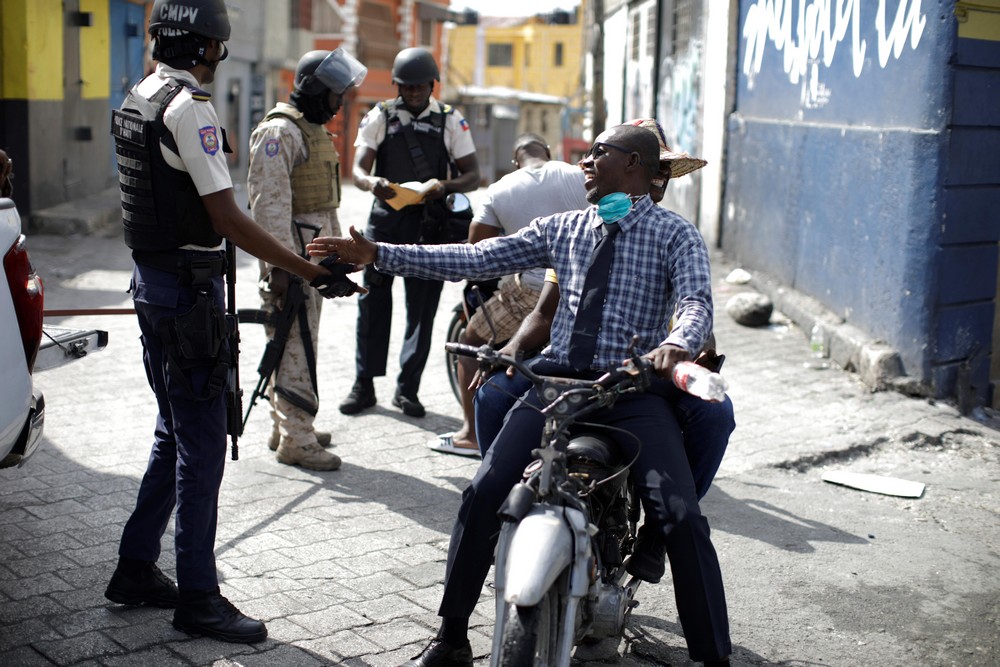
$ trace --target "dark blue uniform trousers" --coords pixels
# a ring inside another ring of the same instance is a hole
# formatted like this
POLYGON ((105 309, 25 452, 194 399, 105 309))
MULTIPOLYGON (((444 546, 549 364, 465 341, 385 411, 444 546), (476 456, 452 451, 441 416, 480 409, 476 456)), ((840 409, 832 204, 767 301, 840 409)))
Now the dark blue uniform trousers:
MULTIPOLYGON (((406 326, 399 360, 401 369, 397 379, 398 390, 406 397, 417 398, 423 371, 430 353, 434 319, 438 308, 443 282, 413 278, 404 278, 406 315, 406 326)), ((356 371, 358 376, 370 378, 385 376, 387 364, 393 304, 392 291, 393 277, 387 274, 378 274, 377 284, 365 279, 365 285, 370 292, 359 296, 356 341, 356 371)))
MULTIPOLYGON (((157 332, 157 325, 165 318, 172 318, 191 309, 197 293, 193 288, 179 286, 177 275, 137 264, 133 276, 132 292, 141 332, 147 378, 156 398, 158 409, 152 451, 139 490, 136 506, 124 529, 119 550, 120 557, 156 562, 161 552, 161 539, 176 506, 175 537, 177 584, 181 590, 208 590, 218 587, 214 550, 217 522, 217 505, 227 449, 225 392, 201 401, 196 395, 204 394, 214 364, 195 368, 184 373, 191 387, 167 367, 165 342, 157 332)), ((210 294, 219 309, 223 308, 223 279, 217 276, 212 281, 210 294)))
MULTIPOLYGON (((622 395, 612 409, 591 414, 586 419, 633 433, 642 445, 631 471, 643 504, 647 526, 662 526, 673 577, 677 607, 691 658, 696 661, 711 660, 731 654, 727 609, 720 567, 710 536, 708 521, 701 513, 678 422, 666 401, 680 392, 667 381, 657 380, 646 393, 622 395)), ((510 413, 470 485, 465 491, 449 547, 444 593, 439 616, 470 618, 489 570, 501 523, 495 514, 531 459, 531 450, 539 446, 544 420, 536 409, 541 403, 532 387, 510 413)), ((536 373, 554 375, 574 374, 541 358, 533 365, 536 373)), ((617 437, 628 461, 636 455, 637 443, 630 437, 617 437)))
MULTIPOLYGON (((399 361, 401 370, 397 378, 397 386, 400 393, 411 398, 417 398, 423 372, 430 353, 434 321, 443 285, 443 281, 404 277, 406 317, 406 326, 399 361)), ((375 272, 370 268, 364 271, 364 284, 370 293, 358 296, 358 314, 356 330, 356 374, 360 377, 371 378, 384 376, 386 372, 390 338, 393 303, 392 293, 393 275, 375 272)), ((411 206, 390 214, 375 204, 364 235, 375 242, 397 243, 416 243, 419 238, 422 206, 411 206)))

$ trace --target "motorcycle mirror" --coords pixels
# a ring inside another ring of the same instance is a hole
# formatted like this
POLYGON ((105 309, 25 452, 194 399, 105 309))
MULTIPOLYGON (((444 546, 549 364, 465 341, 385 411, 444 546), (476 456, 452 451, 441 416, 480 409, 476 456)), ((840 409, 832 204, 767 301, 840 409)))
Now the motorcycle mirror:
POLYGON ((468 197, 462 193, 454 192, 447 195, 445 202, 446 206, 451 213, 462 213, 471 209, 471 203, 468 197))

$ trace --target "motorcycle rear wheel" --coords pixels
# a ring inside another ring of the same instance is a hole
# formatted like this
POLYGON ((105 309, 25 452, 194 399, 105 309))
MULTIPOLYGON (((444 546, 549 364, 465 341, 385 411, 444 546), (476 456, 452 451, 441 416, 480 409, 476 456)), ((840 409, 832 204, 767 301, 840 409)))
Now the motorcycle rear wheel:
POLYGON ((560 598, 554 587, 548 591, 539 604, 531 607, 511 606, 505 628, 502 646, 501 667, 555 667, 558 652, 560 621, 560 598))

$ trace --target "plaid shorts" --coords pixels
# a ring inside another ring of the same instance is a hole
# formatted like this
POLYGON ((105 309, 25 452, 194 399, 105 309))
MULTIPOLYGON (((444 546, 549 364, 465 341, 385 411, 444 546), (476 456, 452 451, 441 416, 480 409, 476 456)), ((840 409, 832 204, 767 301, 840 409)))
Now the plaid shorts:
POLYGON ((491 297, 474 313, 467 326, 467 333, 485 342, 489 340, 492 334, 489 324, 483 314, 484 310, 488 311, 490 319, 497 331, 496 343, 504 342, 513 336, 522 322, 533 309, 540 295, 540 291, 529 289, 523 286, 519 275, 505 277, 500 283, 499 290, 491 297))

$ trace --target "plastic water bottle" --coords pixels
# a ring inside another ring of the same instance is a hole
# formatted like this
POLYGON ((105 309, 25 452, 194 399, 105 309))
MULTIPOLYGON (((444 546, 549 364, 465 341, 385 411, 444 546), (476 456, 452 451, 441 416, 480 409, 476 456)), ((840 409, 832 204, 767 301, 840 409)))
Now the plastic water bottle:
POLYGON ((825 342, 823 329, 819 324, 815 324, 811 330, 810 345, 813 357, 818 358, 825 358, 825 342))
POLYGON ((676 386, 688 393, 711 402, 720 402, 724 400, 729 385, 721 375, 693 362, 686 361, 675 364, 673 375, 673 380, 676 386))

